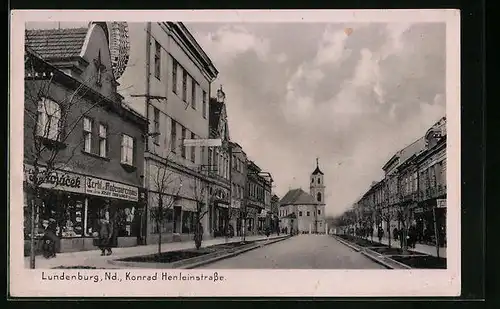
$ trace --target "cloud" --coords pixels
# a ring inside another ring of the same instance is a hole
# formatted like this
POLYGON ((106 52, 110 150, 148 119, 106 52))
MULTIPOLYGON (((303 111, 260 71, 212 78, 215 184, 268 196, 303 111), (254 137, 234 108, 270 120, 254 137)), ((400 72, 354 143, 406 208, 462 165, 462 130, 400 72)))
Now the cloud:
POLYGON ((292 187, 308 188, 310 174, 315 166, 315 158, 320 157, 320 166, 325 173, 327 214, 339 214, 352 204, 367 189, 371 182, 382 177, 381 166, 397 151, 422 136, 429 126, 445 114, 445 24, 378 23, 374 24, 249 24, 223 25, 216 29, 195 28, 193 32, 221 72, 218 83, 223 83, 227 96, 227 105, 232 137, 240 143, 253 161, 274 175, 276 182, 275 192, 282 196, 292 187), (347 26, 354 31, 348 37, 344 31, 347 26))

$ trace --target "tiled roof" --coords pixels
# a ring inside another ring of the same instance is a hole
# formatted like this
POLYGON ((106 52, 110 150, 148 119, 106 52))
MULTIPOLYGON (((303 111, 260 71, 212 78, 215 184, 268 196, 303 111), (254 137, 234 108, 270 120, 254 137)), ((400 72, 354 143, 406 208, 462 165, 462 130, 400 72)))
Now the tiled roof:
POLYGON ((80 53, 87 34, 88 28, 69 28, 67 29, 54 29, 32 30, 26 30, 25 42, 26 46, 30 48, 41 57, 45 59, 58 58, 62 58, 78 56, 80 53))
POLYGON ((290 205, 294 204, 299 205, 312 204, 316 204, 316 202, 312 196, 301 189, 294 189, 289 191, 288 191, 283 198, 279 201, 280 206, 290 205))

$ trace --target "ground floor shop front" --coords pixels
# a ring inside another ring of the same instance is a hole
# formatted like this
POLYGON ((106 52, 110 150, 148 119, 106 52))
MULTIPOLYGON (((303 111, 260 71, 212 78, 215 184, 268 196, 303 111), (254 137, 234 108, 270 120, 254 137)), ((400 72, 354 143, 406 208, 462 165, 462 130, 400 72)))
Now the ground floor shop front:
POLYGON ((25 179, 24 188, 24 223, 25 255, 29 255, 32 226, 31 212, 34 208, 35 245, 38 252, 41 247, 41 238, 44 234, 46 228, 51 224, 58 239, 56 246, 57 252, 70 252, 96 249, 94 243, 104 208, 106 210, 106 215, 113 224, 118 247, 126 247, 141 244, 145 230, 144 204, 139 198, 142 190, 138 187, 90 176, 58 171, 43 184, 36 195, 35 189, 29 179, 25 179))

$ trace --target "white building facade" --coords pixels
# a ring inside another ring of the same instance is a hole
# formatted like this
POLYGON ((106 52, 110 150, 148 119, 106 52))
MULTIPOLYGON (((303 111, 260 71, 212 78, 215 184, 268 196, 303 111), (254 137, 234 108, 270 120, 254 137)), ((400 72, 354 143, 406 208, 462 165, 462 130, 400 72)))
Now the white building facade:
MULTIPOLYGON (((162 239, 167 241, 179 238, 189 239, 193 234, 198 201, 206 201, 209 190, 200 190, 214 179, 210 179, 204 167, 208 161, 208 146, 183 146, 183 139, 209 139, 209 103, 211 84, 218 75, 218 71, 185 26, 178 22, 145 22, 143 23, 110 23, 112 41, 111 45, 115 47, 113 55, 117 68, 118 91, 133 108, 149 119, 149 126, 145 157, 144 186, 148 191, 148 243, 158 242, 158 233, 168 235, 162 239), (155 218, 159 216, 157 208, 162 197, 166 217, 160 221, 155 218)), ((206 234, 208 232, 208 216, 201 221, 206 234)))

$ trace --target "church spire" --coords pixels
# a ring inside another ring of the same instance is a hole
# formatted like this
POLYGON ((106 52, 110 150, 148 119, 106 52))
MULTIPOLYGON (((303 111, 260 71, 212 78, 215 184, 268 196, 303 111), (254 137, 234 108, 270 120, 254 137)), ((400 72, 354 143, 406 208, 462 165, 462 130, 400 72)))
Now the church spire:
POLYGON ((319 168, 319 159, 317 156, 316 161, 316 168, 313 172, 312 175, 316 175, 319 174, 324 175, 322 171, 319 168))

